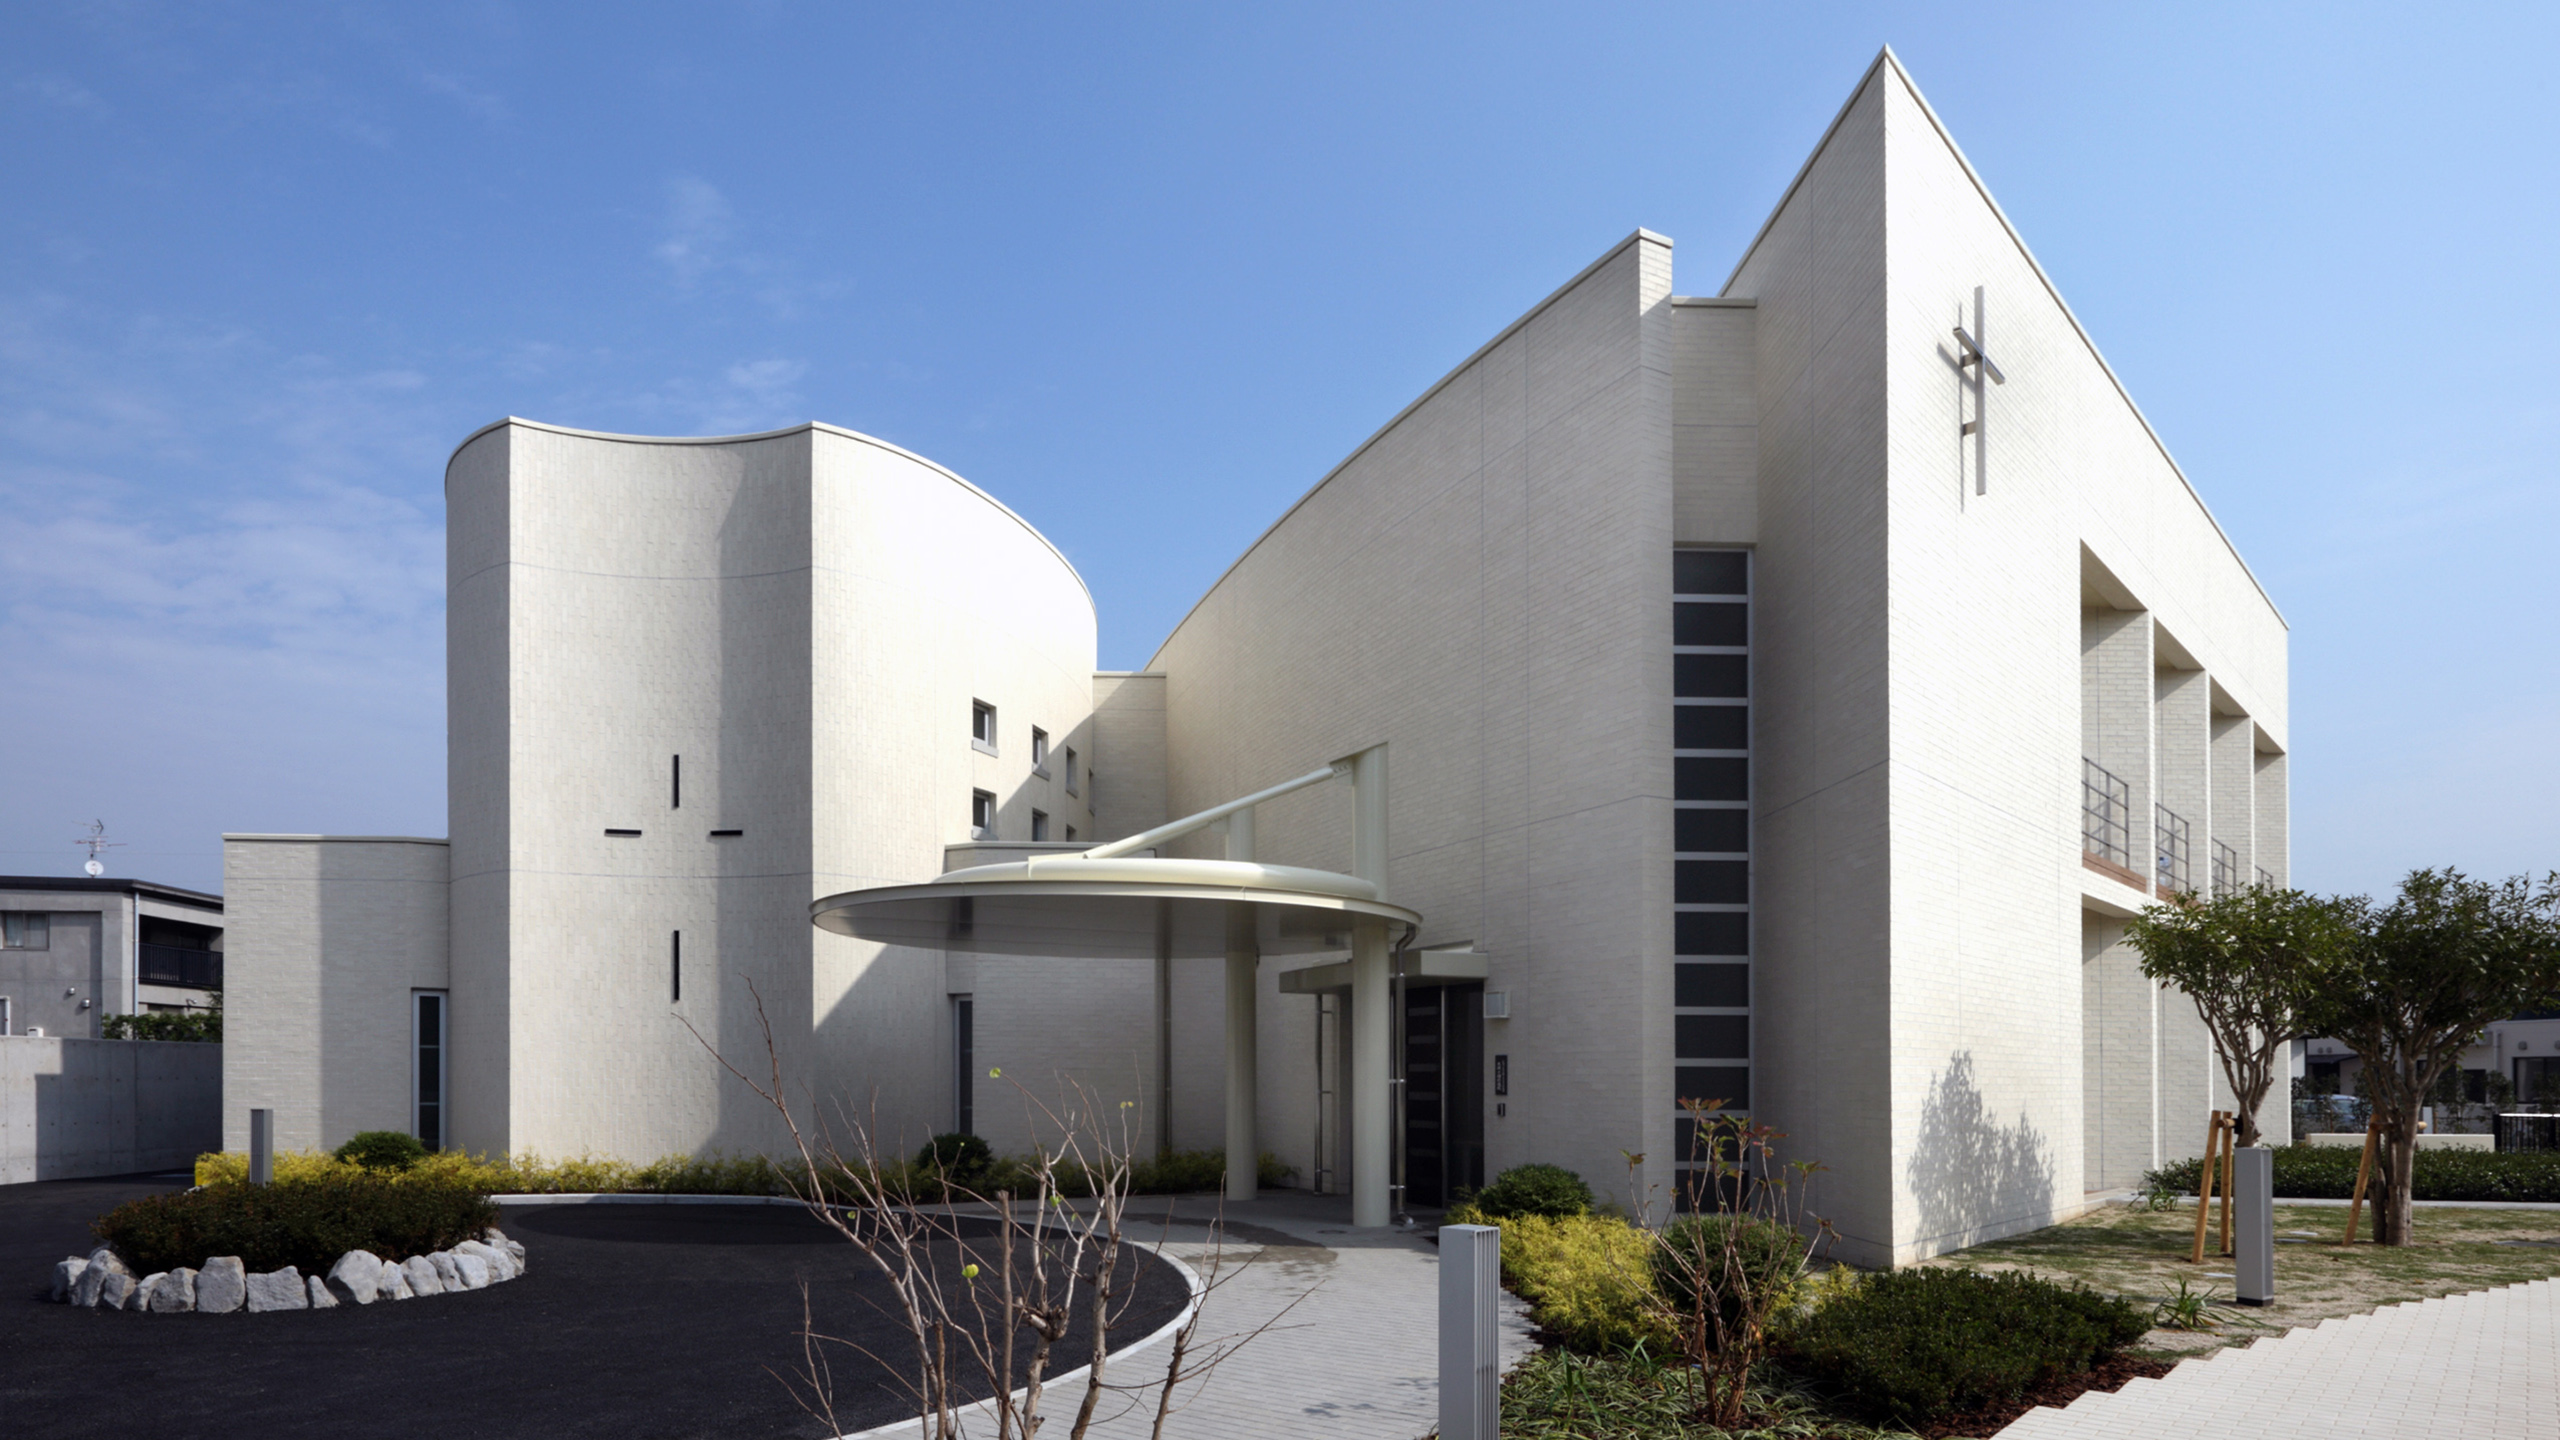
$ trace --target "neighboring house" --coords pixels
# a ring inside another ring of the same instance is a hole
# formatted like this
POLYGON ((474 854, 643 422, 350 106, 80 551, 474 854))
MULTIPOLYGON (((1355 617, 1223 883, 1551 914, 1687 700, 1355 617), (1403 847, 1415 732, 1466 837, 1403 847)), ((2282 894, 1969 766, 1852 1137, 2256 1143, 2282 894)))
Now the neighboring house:
MULTIPOLYGON (((959 1125, 1018 1150, 1023 1110, 989 1070, 1045 1088, 1061 1071, 1137 1108, 1141 1145, 1222 1143, 1223 969, 1215 963, 1005 957, 864 943, 810 926, 814 898, 1136 833, 1385 741, 1391 754, 1391 898, 1424 916, 1400 1016, 1403 1173, 1422 1204, 1525 1160, 1563 1162, 1626 1202, 1680 1183, 1680 1099, 1731 1100, 1827 1167, 1814 1197, 1860 1262, 1907 1260, 2054 1221, 2198 1146, 2225 1090, 2193 1007, 2142 978, 2121 922, 2163 893, 2287 878, 2287 625, 1897 62, 1880 57, 1737 265, 1679 294, 1670 240, 1639 230, 1504 330, 1355 450, 1228 568, 1140 673, 1097 673, 1093 600, 1063 555, 997 500, 920 455, 823 424, 727 439, 609 436, 508 419, 468 436, 447 465, 449 837, 226 836, 235 954, 225 1051, 228 1143, 264 1105, 290 1147, 396 1126, 442 1146, 628 1155, 777 1146, 772 1116, 705 1048, 760 1076, 768 1025, 790 1085, 842 1098, 900 1148, 959 1125)), ((1355 1015, 1315 958, 1259 973, 1260 1135, 1306 1182, 1342 1188, 1347 1096, 1396 1077, 1345 1072, 1355 1015)), ((1332 786, 1261 807, 1257 859, 1350 869, 1348 797, 1332 786)))
MULTIPOLYGON (((2473 1104, 2489 1101, 2489 1077, 2502 1074, 2511 1085, 2510 1102, 2520 1108, 2560 1110, 2560 1012, 2531 1012, 2492 1023, 2459 1060, 2461 1097, 2473 1104)), ((2355 1094, 2355 1075, 2363 1064, 2340 1040, 2319 1036, 2304 1043, 2304 1085, 2316 1093, 2355 1094)))
POLYGON ((103 1014, 210 1008, 222 987, 223 897, 139 880, 81 877, 0 876, 0 1034, 96 1038, 103 1014))

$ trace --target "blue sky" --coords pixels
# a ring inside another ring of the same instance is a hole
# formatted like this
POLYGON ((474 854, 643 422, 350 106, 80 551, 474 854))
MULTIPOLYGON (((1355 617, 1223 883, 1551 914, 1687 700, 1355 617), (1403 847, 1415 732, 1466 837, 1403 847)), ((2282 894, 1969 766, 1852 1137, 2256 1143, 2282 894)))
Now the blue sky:
POLYGON ((932 455, 1005 499, 1067 551, 1097 595, 1105 666, 1136 666, 1239 549, 1351 447, 1509 320, 1639 224, 1676 239, 1679 290, 1712 292, 1882 42, 1897 50, 2293 624, 2296 882, 2370 890, 2423 863, 2502 873, 2560 865, 2560 681, 2552 542, 2560 532, 2560 292, 2549 280, 2560 201, 2552 7, 1754 5, 1001 7, 16 4, 0 12, 0 872, 73 873, 71 838, 94 816, 127 842, 113 871, 218 889, 221 830, 443 833, 441 461, 463 434, 505 413, 609 431, 724 434, 823 418, 932 455))

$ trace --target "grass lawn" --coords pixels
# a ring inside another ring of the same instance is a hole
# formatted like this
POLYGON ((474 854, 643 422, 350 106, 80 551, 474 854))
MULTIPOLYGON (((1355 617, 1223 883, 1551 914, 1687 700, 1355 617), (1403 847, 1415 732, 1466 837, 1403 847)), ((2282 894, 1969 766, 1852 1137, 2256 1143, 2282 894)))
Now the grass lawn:
MULTIPOLYGON (((1925 1263, 1985 1270, 2023 1270, 2152 1303, 2176 1295, 2180 1280, 2226 1309, 2215 1312, 2224 1325, 2212 1336, 2154 1330, 2144 1344, 2155 1350, 2188 1351, 2220 1344, 2243 1344, 2270 1333, 2388 1305, 2560 1275, 2560 1212, 2421 1208, 2409 1247, 2337 1246, 2347 1216, 2343 1208, 2279 1204, 2275 1206, 2277 1302, 2258 1310, 2232 1307, 2231 1261, 2215 1254, 2219 1231, 2208 1234, 2206 1263, 2190 1264, 2195 1210, 2191 1206, 2158 1211, 2118 1203, 2074 1221, 1950 1254, 1925 1263)), ((2369 1210, 2359 1235, 2371 1235, 2369 1210)))

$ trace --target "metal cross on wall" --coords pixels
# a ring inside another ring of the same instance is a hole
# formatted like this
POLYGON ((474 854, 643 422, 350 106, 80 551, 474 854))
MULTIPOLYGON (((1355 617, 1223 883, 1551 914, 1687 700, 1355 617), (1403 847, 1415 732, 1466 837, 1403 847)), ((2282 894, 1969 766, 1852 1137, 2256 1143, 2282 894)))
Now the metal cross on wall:
POLYGON ((1976 495, 1987 494, 1987 450, 1984 421, 1987 395, 1985 381, 2005 386, 2005 375, 1978 338, 1984 333, 1984 289, 1976 286, 1973 299, 1972 328, 1968 330, 1961 307, 1953 334, 1958 347, 1956 362, 1960 381, 1960 410, 1964 399, 1970 399, 1970 417, 1961 421, 1960 436, 1971 440, 1976 495))

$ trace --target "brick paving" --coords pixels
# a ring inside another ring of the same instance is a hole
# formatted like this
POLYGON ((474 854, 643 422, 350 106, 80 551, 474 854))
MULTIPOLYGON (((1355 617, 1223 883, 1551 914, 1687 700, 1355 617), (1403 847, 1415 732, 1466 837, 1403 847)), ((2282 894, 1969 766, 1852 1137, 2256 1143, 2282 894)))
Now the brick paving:
POLYGON ((2062 1409, 2038 1408, 2001 1431, 1998 1440, 2156 1440, 2162 1436, 2327 1440, 2440 1435, 2470 1440, 2560 1436, 2560 1278, 2386 1307, 2183 1362, 2161 1380, 2135 1379, 2113 1394, 2086 1394, 2062 1409))
MULTIPOLYGON (((1362 1231, 1349 1226, 1349 1199, 1281 1193, 1229 1209, 1223 1253, 1232 1279, 1211 1293, 1199 1340, 1240 1334, 1277 1316, 1278 1322, 1197 1384, 1183 1386, 1166 1434, 1186 1440, 1304 1440, 1411 1440, 1437 1427, 1437 1254, 1428 1231, 1362 1231)), ((1165 1232, 1165 1253, 1204 1270, 1219 1207, 1211 1199, 1185 1198, 1175 1202, 1176 1223, 1165 1232)), ((1148 1436, 1155 1401, 1151 1392, 1106 1405, 1092 1433, 1105 1440, 1148 1436)), ((1502 1345, 1506 1370, 1533 1348, 1523 1306, 1503 1292, 1502 1345)), ((1064 1435, 1082 1391, 1080 1375, 1068 1388, 1048 1394, 1046 1434, 1064 1435)), ((1115 1382, 1158 1378, 1168 1355, 1163 1341, 1131 1354, 1115 1382)), ((1154 1240, 1163 1200, 1132 1202, 1148 1219, 1131 1224, 1132 1239, 1154 1240)), ((911 1423, 874 1432, 885 1439, 917 1428, 911 1423)), ((969 1433, 993 1433, 992 1425, 971 1424, 969 1433)))

